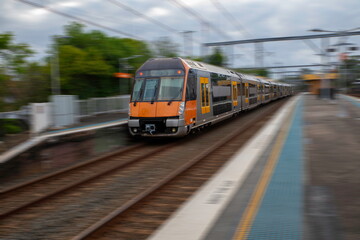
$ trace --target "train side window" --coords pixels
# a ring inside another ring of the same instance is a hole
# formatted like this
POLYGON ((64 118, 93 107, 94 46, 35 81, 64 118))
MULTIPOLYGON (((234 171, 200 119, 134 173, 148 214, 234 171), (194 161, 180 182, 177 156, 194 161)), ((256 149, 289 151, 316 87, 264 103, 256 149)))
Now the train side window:
POLYGON ((237 86, 237 90, 238 96, 241 96, 242 95, 241 84, 242 83, 238 83, 237 86))
POLYGON ((186 99, 187 101, 192 100, 196 100, 197 96, 197 77, 195 73, 189 73, 187 81, 186 92, 186 99))

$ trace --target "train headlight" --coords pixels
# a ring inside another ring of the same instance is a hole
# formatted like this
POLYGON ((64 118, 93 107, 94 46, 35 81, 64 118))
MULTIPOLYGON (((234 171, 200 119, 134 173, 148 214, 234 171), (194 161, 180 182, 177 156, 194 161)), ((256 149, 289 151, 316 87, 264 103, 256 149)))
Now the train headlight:
POLYGON ((181 115, 184 113, 185 106, 185 102, 181 102, 179 106, 179 109, 178 114, 181 115))

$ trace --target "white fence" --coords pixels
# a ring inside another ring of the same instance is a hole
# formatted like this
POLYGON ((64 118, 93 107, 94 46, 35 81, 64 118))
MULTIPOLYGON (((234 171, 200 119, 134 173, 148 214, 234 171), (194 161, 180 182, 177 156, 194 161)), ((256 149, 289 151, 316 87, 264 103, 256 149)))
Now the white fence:
POLYGON ((127 112, 128 110, 128 106, 130 98, 130 95, 124 95, 120 96, 104 98, 93 98, 85 100, 79 100, 77 101, 78 105, 78 116, 79 118, 96 115, 99 114, 117 112, 127 112))
POLYGON ((71 95, 52 95, 51 98, 52 117, 53 121, 53 127, 58 128, 60 127, 72 125, 78 122, 78 107, 77 100, 78 102, 77 96, 71 95))
POLYGON ((24 106, 21 110, 12 112, 0 113, 0 118, 22 119, 29 123, 30 128, 33 133, 38 133, 45 130, 48 127, 61 127, 77 123, 82 118, 101 114, 121 112, 127 112, 129 105, 130 95, 123 95, 114 97, 102 98, 93 98, 85 100, 77 100, 77 96, 61 95, 56 96, 51 96, 51 102, 47 103, 43 103, 29 104, 29 106, 24 106))

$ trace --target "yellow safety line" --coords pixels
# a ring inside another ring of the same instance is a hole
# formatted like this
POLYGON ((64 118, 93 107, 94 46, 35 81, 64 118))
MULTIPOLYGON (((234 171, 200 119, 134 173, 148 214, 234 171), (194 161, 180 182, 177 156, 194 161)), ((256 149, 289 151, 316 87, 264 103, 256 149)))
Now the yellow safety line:
POLYGON ((267 163, 263 171, 261 178, 260 178, 255 190, 252 195, 251 200, 248 204, 244 214, 243 215, 239 225, 238 225, 236 233, 233 239, 236 240, 242 240, 247 239, 248 235, 250 231, 255 217, 257 213, 270 180, 272 175, 283 146, 287 135, 289 131, 289 127, 292 119, 291 114, 287 119, 284 127, 280 129, 280 132, 276 139, 274 147, 267 161, 267 163))

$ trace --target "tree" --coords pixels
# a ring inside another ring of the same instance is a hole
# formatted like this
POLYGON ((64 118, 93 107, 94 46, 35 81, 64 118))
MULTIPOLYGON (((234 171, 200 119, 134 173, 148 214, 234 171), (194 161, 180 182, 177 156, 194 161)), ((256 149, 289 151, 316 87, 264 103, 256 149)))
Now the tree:
POLYGON ((175 42, 174 44, 169 37, 160 37, 160 38, 153 42, 155 55, 158 57, 169 57, 169 58, 178 56, 178 46, 175 42))
POLYGON ((224 66, 226 61, 226 57, 223 54, 220 48, 215 48, 212 54, 208 56, 205 60, 205 62, 206 62, 213 65, 220 66, 224 66))
POLYGON ((354 82, 359 79, 360 79, 360 61, 359 61, 357 56, 353 56, 341 62, 341 64, 339 68, 340 74, 340 78, 338 82, 340 85, 340 87, 347 88, 351 88, 353 82, 354 82))
MULTIPOLYGON (((121 85, 119 90, 119 79, 114 77, 114 72, 125 71, 132 73, 146 60, 152 56, 150 51, 144 42, 132 39, 124 38, 110 37, 100 31, 94 31, 86 32, 84 25, 77 23, 73 23, 64 27, 66 38, 54 38, 59 53, 61 88, 63 93, 77 95, 81 98, 100 97, 129 93, 129 81, 120 81, 121 85), (121 60, 135 55, 141 55, 141 57, 130 59, 127 61, 121 60)), ((51 52, 54 54, 56 50, 54 47, 51 52)))
POLYGON ((249 74, 259 76, 268 77, 269 73, 270 72, 266 69, 237 69, 235 70, 241 73, 249 74))
POLYGON ((13 43, 13 35, 10 33, 3 33, 5 34, 0 34, 0 57, 2 58, 4 67, 5 67, 7 72, 14 74, 14 75, 23 73, 26 66, 26 58, 31 56, 34 53, 27 44, 20 43, 18 44, 13 43))
POLYGON ((22 81, 20 81, 21 86, 20 87, 23 91, 22 95, 24 96, 21 105, 24 105, 28 103, 43 102, 47 102, 51 93, 51 87, 49 70, 49 66, 43 65, 37 62, 28 63, 23 76, 22 81))
POLYGON ((25 102, 26 97, 24 93, 25 91, 21 86, 23 83, 24 76, 27 74, 27 68, 29 64, 26 59, 34 53, 27 44, 19 43, 14 43, 14 38, 12 34, 8 32, 9 33, 0 34, 0 56, 1 60, 0 71, 0 111, 7 111, 16 110, 16 108, 20 107, 23 102, 25 102))

